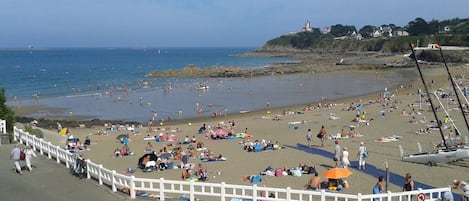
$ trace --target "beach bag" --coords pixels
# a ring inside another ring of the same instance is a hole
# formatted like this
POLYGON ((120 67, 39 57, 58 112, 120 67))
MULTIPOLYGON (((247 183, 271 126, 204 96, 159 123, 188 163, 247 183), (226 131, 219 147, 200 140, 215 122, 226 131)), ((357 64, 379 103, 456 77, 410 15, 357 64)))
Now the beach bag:
POLYGON ((363 158, 368 158, 369 154, 368 156, 368 151, 365 151, 363 154, 363 158))
POLYGON ((20 160, 25 160, 26 155, 24 151, 20 151, 20 160))
POLYGON ((281 168, 279 168, 275 170, 275 176, 279 177, 282 176, 283 176, 283 172, 281 168))
POLYGON ((321 139, 325 136, 321 133, 319 133, 318 135, 317 133, 317 138, 321 139))

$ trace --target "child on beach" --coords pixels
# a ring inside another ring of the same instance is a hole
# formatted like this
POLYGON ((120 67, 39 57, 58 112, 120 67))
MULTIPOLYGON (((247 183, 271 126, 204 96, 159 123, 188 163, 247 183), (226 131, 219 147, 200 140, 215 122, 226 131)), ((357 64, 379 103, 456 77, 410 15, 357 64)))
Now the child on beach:
POLYGON ((28 145, 25 150, 24 153, 25 151, 25 159, 27 168, 30 173, 32 171, 31 160, 32 157, 37 157, 37 155, 36 155, 34 150, 32 149, 31 145, 28 145))
POLYGON ((311 145, 312 139, 312 134, 311 129, 308 129, 308 131, 306 135, 306 139, 309 147, 313 146, 311 145))

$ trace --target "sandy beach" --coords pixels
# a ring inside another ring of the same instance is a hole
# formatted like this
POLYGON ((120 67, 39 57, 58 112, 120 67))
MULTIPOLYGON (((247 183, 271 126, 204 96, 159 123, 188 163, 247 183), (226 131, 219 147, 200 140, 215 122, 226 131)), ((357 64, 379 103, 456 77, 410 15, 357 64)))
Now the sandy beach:
MULTIPOLYGON (((334 149, 334 139, 327 139, 324 147, 320 147, 321 141, 315 137, 323 124, 329 135, 337 136, 343 127, 348 133, 353 126, 360 137, 338 139, 340 146, 348 148, 352 165, 349 169, 354 173, 346 179, 351 186, 342 193, 370 193, 377 180, 377 174, 383 173, 387 163, 393 181, 402 181, 388 184, 388 191, 402 191, 403 176, 407 173, 412 174, 415 181, 433 187, 447 187, 453 179, 467 179, 461 177, 469 165, 467 159, 453 164, 440 164, 436 167, 404 162, 400 160, 399 145, 403 147, 406 153, 413 153, 417 151, 416 143, 420 142, 424 150, 442 141, 439 132, 435 130, 427 134, 415 134, 418 130, 427 128, 434 116, 425 103, 420 110, 417 92, 420 87, 423 91, 421 81, 417 79, 405 86, 389 89, 386 95, 390 99, 380 103, 376 102, 382 97, 383 93, 377 93, 364 96, 324 102, 318 107, 319 103, 312 103, 313 110, 302 112, 306 105, 267 109, 243 114, 230 114, 225 117, 182 120, 170 125, 154 126, 154 131, 148 132, 146 127, 140 129, 138 135, 131 135, 129 148, 136 155, 113 158, 113 151, 124 146, 116 140, 116 136, 130 131, 107 131, 108 135, 96 135, 98 130, 104 129, 104 125, 91 128, 71 128, 71 134, 83 141, 88 136, 91 140, 90 150, 82 152, 83 156, 112 170, 122 172, 128 168, 137 169, 137 161, 144 153, 145 146, 149 141, 157 151, 166 146, 169 150, 176 146, 176 142, 160 142, 143 140, 147 135, 154 136, 168 132, 183 140, 187 135, 190 139, 194 136, 216 155, 222 154, 228 161, 204 162, 197 158, 190 158, 188 163, 201 164, 208 169, 209 182, 224 182, 232 184, 253 185, 248 181, 241 181, 242 176, 259 174, 269 166, 276 168, 295 168, 301 163, 314 166, 324 180, 321 173, 335 166, 332 156, 334 149), (203 134, 198 134, 199 127, 203 124, 212 125, 225 124, 235 120, 235 133, 244 132, 246 128, 252 136, 249 140, 264 140, 281 143, 284 149, 272 151, 246 152, 239 143, 248 139, 236 138, 232 140, 213 140, 205 138, 203 134), (356 156, 360 142, 364 142, 370 156, 367 160, 367 169, 373 169, 373 172, 358 170, 356 156), (360 103, 364 104, 362 111, 365 116, 364 122, 352 122, 358 112, 345 110, 352 103, 360 103), (306 138, 307 128, 313 131, 313 146, 308 149, 306 138), (399 136, 400 140, 392 141, 396 138, 387 138, 382 142, 383 137, 399 136), (414 116, 417 123, 408 123, 414 116), (413 109, 419 114, 411 115, 413 109), (401 114, 404 109, 407 115, 401 114)), ((290 176, 277 177, 265 176, 259 185, 271 187, 302 189, 312 175, 304 174, 300 177, 290 176)), ((450 86, 444 67, 439 67, 425 70, 425 76, 434 81, 433 88, 442 88, 448 91, 450 86)), ((181 169, 173 169, 146 173, 139 170, 133 174, 137 177, 158 178, 181 180, 181 169)), ((45 134, 45 140, 61 145, 65 144, 66 136, 60 136, 53 130, 45 134)), ((449 114, 453 114, 459 129, 466 133, 466 129, 459 111, 454 110, 449 114)), ((455 68, 454 75, 465 73, 463 67, 455 68)), ((450 105, 452 109, 458 105, 450 105)), ((441 111, 440 118, 445 115, 441 111)), ((179 164, 180 160, 173 163, 179 164)))

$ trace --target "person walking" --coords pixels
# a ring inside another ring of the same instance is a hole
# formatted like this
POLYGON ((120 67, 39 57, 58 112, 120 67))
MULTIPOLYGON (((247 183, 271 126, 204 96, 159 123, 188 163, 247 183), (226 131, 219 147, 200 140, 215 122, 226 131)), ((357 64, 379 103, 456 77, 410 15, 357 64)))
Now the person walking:
POLYGON ((308 148, 309 146, 311 149, 312 144, 312 134, 311 129, 308 129, 308 131, 306 135, 306 139, 308 144, 308 148))
POLYGON ((341 148, 339 144, 339 141, 337 140, 335 140, 335 144, 334 157, 333 159, 335 163, 335 167, 339 167, 341 160, 341 148))
POLYGON ((413 191, 414 189, 414 182, 412 178, 410 173, 407 173, 405 177, 405 179, 403 187, 403 191, 413 191))
POLYGON ((320 135, 321 143, 321 147, 324 147, 325 145, 325 141, 327 136, 327 132, 324 126, 325 125, 322 125, 318 135, 318 138, 320 135))
POLYGON ((30 173, 32 171, 31 160, 32 157, 37 157, 37 155, 36 155, 34 150, 32 149, 31 145, 28 145, 25 150, 25 159, 27 168, 30 173))
POLYGON ((366 160, 364 155, 366 151, 366 147, 364 146, 364 142, 360 142, 360 147, 359 145, 357 156, 359 159, 359 169, 365 169, 366 161, 364 160, 366 160))
POLYGON ((21 176, 23 174, 21 169, 20 162, 19 163, 20 159, 21 151, 18 144, 15 144, 13 149, 12 150, 10 154, 10 160, 14 160, 13 161, 14 166, 17 174, 18 172, 21 176))
POLYGON ((342 153, 342 164, 344 169, 347 169, 350 164, 349 157, 349 153, 347 147, 344 147, 342 153))

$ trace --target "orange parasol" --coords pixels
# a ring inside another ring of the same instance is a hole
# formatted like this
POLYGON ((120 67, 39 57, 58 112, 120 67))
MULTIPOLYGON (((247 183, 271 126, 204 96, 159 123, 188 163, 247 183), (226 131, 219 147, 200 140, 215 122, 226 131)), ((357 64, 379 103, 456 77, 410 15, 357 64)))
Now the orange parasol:
POLYGON ((351 175, 353 173, 350 170, 341 168, 332 168, 323 173, 323 175, 325 178, 332 179, 338 179, 345 178, 351 175))

